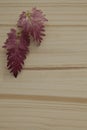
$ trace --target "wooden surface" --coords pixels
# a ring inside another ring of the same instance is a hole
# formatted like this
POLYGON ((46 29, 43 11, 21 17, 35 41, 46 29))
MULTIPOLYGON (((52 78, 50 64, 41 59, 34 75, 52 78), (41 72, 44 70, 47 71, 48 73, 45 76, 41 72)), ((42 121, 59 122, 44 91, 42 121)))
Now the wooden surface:
POLYGON ((0 130, 87 130, 87 0, 0 0, 0 130), (23 11, 30 10, 35 6, 43 10, 49 20, 46 26, 46 36, 42 44, 39 48, 32 46, 30 48, 30 53, 26 60, 24 68, 22 72, 17 79, 10 75, 8 70, 6 68, 6 58, 4 49, 1 48, 7 36, 6 34, 10 28, 15 27, 16 22, 20 13, 23 11))

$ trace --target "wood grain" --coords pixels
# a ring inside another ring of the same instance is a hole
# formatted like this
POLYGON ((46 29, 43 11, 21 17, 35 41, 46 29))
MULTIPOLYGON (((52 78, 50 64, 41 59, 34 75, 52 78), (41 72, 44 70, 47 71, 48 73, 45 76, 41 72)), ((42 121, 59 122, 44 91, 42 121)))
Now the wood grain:
POLYGON ((0 130, 74 130, 87 130, 87 0, 25 0, 6 0, 0 0, 0 130), (22 11, 31 10, 32 7, 37 7, 42 9, 49 21, 46 25, 46 36, 43 41, 41 46, 37 48, 34 44, 30 46, 30 53, 27 58, 22 72, 21 72, 16 80, 9 72, 6 67, 6 58, 5 51, 2 47, 4 42, 7 37, 7 32, 9 32, 10 28, 14 28, 18 19, 19 15, 22 11))

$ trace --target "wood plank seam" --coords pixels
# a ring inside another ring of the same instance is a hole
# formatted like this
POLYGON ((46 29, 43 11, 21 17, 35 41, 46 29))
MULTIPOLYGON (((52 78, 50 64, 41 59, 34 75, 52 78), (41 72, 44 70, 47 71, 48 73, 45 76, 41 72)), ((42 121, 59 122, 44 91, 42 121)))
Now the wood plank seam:
POLYGON ((30 100, 43 101, 52 101, 63 102, 67 102, 80 103, 87 103, 87 98, 83 98, 77 97, 79 98, 75 97, 67 97, 53 96, 49 96, 35 95, 26 95, 12 94, 0 94, 0 99, 5 99, 16 100, 14 99, 19 100, 30 100))

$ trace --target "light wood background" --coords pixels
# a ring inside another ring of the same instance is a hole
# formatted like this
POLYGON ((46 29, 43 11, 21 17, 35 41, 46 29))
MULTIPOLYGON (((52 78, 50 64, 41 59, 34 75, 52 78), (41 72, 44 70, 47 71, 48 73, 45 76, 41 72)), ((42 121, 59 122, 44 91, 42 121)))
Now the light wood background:
POLYGON ((0 0, 0 130, 87 130, 87 0, 0 0), (13 76, 12 76, 6 68, 6 58, 5 51, 2 46, 7 36, 6 33, 9 32, 10 28, 15 27, 15 25, 20 13, 23 11, 30 10, 35 6, 43 10, 49 20, 46 26, 46 36, 41 46, 37 48, 38 47, 32 46, 30 48, 30 53, 25 62, 25 65, 23 70, 16 80, 13 76))

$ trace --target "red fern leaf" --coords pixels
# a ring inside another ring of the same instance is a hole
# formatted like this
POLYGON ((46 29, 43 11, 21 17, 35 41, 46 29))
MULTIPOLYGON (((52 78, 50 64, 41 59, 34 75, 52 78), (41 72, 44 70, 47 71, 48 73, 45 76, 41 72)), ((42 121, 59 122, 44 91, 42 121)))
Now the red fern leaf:
POLYGON ((8 35, 8 39, 6 40, 4 48, 8 49, 7 50, 7 62, 8 60, 7 66, 11 73, 13 73, 13 74, 16 78, 18 74, 21 70, 24 63, 25 58, 26 60, 26 55, 28 52, 29 51, 28 48, 30 41, 27 37, 29 37, 24 34, 26 33, 23 33, 19 36, 17 36, 17 33, 15 29, 11 29, 11 31, 8 35))

